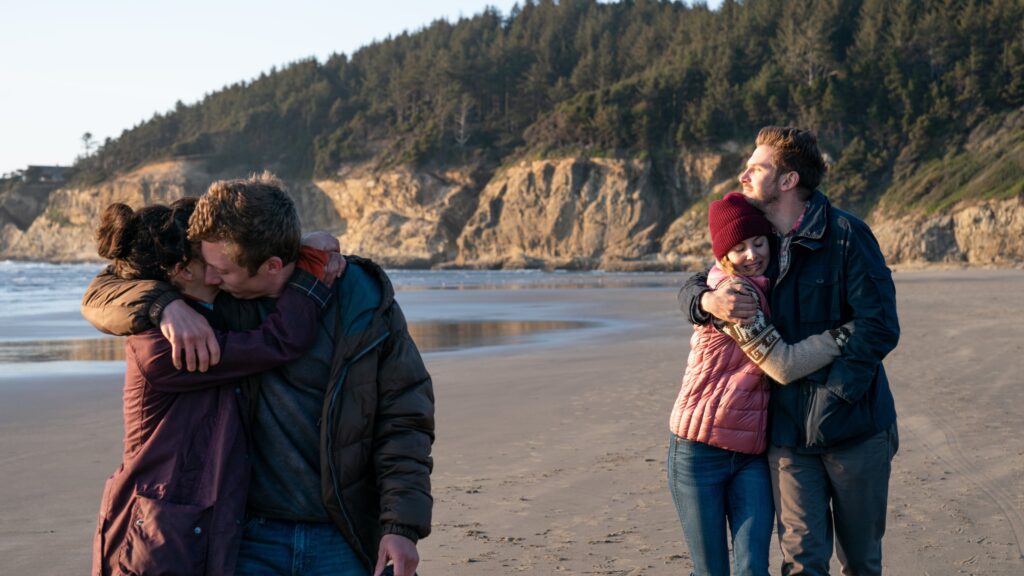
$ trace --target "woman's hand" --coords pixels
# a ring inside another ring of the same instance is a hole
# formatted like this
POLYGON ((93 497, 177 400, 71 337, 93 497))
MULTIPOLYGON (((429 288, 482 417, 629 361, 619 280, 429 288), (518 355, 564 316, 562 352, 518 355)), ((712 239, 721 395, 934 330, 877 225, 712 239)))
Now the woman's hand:
POLYGON ((182 369, 182 355, 185 359, 185 365, 190 373, 198 368, 201 373, 220 362, 220 346, 206 318, 191 308, 183 299, 178 299, 165 306, 161 317, 160 329, 166 339, 171 343, 173 363, 176 369, 182 369))
POLYGON ((316 274, 329 288, 333 283, 333 281, 343 275, 347 262, 344 256, 340 254, 340 243, 336 237, 325 231, 313 231, 303 236, 301 242, 303 246, 330 253, 327 262, 323 265, 323 274, 316 274))

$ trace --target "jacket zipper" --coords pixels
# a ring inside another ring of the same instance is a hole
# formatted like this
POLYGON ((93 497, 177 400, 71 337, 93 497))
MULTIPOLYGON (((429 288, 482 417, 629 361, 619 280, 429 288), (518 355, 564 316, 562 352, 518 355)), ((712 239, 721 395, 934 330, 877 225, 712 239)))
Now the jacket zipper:
MULTIPOLYGON (((349 366, 360 359, 380 344, 390 335, 390 331, 385 331, 382 335, 353 357, 344 365, 329 402, 327 414, 327 456, 331 477, 332 484, 339 509, 351 534, 355 540, 354 544, 361 549, 362 545, 359 539, 345 508, 340 495, 340 488, 337 478, 337 471, 335 467, 333 456, 333 435, 331 434, 334 408, 339 391, 347 376, 349 366)), ((360 550, 365 558, 372 564, 372 560, 365 550, 360 550)))

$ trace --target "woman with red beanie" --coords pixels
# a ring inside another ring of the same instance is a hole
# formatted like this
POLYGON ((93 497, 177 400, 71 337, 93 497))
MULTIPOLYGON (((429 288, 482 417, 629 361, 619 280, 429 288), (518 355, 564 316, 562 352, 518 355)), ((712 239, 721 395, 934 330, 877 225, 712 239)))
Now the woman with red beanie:
POLYGON ((769 239, 773 233, 770 222, 739 193, 732 192, 709 206, 709 227, 716 263, 707 275, 710 289, 731 282, 754 297, 759 309, 752 323, 742 325, 719 322, 694 328, 685 376, 670 419, 671 436, 668 460, 669 487, 679 515, 696 574, 703 576, 721 576, 731 574, 727 530, 732 536, 734 573, 745 576, 766 576, 774 510, 767 462, 765 457, 769 387, 766 375, 782 385, 828 365, 837 357, 853 328, 852 323, 791 345, 786 343, 768 320, 768 279, 764 274, 770 259, 769 239))

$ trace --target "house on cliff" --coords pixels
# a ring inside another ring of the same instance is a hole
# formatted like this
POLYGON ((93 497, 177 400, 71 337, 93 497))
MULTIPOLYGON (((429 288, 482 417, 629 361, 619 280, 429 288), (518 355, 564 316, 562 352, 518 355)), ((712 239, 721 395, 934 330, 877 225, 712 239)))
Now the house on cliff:
POLYGON ((25 170, 18 171, 18 175, 24 183, 61 183, 65 182, 71 167, 33 165, 29 165, 25 170))

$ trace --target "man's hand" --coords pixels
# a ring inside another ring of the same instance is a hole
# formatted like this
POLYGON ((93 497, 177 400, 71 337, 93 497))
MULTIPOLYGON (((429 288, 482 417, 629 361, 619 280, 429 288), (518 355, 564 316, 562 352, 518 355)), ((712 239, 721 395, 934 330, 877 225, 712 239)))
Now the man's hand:
POLYGON ((315 231, 306 234, 302 237, 301 244, 309 247, 328 252, 340 252, 340 244, 335 236, 325 231, 315 231))
POLYGON ((745 292, 743 286, 737 283, 724 283, 715 290, 702 293, 700 305, 704 311, 719 319, 730 323, 743 324, 747 323, 755 316, 757 309, 756 303, 753 297, 745 292))
POLYGON ((382 537, 380 544, 377 562, 373 576, 380 576, 390 560, 393 565, 394 576, 413 576, 419 562, 418 552, 414 543, 408 538, 395 534, 387 534, 382 537))
POLYGON ((209 367, 218 364, 220 360, 220 348, 213 331, 204 317, 194 310, 182 298, 172 302, 165 307, 161 316, 160 329, 166 339, 171 343, 174 367, 178 369, 182 368, 181 358, 183 354, 188 371, 195 371, 197 367, 202 372, 207 371, 209 367))

